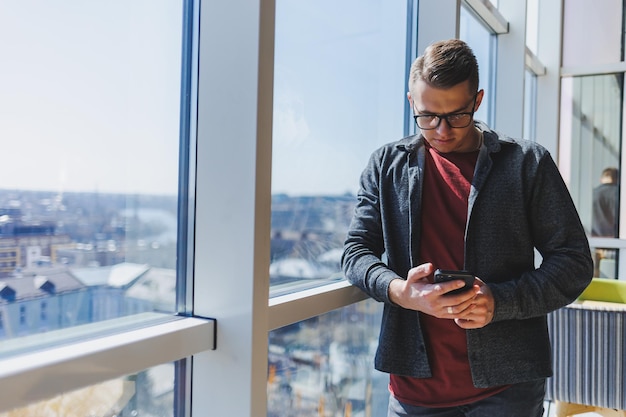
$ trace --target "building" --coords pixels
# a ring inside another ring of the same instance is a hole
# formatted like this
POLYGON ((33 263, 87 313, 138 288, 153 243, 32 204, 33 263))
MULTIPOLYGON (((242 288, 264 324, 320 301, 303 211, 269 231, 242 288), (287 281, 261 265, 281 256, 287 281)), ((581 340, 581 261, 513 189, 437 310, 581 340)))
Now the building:
POLYGON ((164 270, 139 264, 121 263, 111 266, 84 268, 72 268, 65 266, 41 266, 19 270, 12 277, 0 279, 0 340, 4 341, 21 337, 35 337, 40 334, 62 329, 155 311, 170 313, 175 310, 175 275, 173 270, 164 270))
POLYGON ((68 244, 71 240, 67 234, 55 234, 56 225, 51 221, 22 221, 22 212, 18 209, 9 210, 5 209, 0 211, 0 233, 0 277, 8 277, 12 275, 16 268, 32 267, 37 265, 49 263, 51 254, 56 246, 68 244))

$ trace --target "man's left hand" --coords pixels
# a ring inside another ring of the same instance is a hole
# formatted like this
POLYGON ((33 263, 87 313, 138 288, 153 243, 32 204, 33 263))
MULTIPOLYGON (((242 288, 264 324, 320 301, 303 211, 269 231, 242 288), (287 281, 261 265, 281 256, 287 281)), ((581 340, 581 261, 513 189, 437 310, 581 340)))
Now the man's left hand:
POLYGON ((484 282, 477 278, 474 283, 480 287, 473 302, 473 307, 468 309, 461 315, 454 319, 455 323, 460 327, 466 329, 474 329, 484 327, 492 321, 494 314, 495 302, 491 291, 488 286, 484 282))

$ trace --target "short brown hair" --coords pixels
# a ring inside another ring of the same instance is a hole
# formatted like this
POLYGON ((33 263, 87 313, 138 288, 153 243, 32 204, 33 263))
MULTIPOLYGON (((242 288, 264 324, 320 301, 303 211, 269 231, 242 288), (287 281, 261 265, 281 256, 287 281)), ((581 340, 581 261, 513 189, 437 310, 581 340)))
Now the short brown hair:
POLYGON ((610 179, 611 183, 617 183, 618 181, 618 169, 614 167, 606 167, 602 172, 601 178, 602 177, 609 179, 610 179))
POLYGON ((458 39, 450 39, 433 43, 426 48, 423 55, 419 56, 413 63, 410 70, 409 81, 409 92, 416 81, 422 80, 432 87, 446 89, 468 80, 469 81, 470 95, 478 91, 479 81, 479 72, 477 60, 471 48, 464 42, 458 39))

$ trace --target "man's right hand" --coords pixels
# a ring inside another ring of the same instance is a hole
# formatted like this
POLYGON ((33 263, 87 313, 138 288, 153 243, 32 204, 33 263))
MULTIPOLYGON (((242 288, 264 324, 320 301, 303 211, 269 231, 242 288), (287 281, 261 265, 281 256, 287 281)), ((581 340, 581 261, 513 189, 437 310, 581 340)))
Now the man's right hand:
POLYGON ((425 263, 409 270, 406 280, 396 279, 391 282, 389 288, 389 297, 392 302, 404 308, 419 311, 440 318, 453 319, 465 314, 475 307, 473 301, 479 288, 475 285, 472 290, 454 295, 446 294, 465 285, 461 280, 431 284, 427 277, 433 273, 434 268, 431 263, 425 263))

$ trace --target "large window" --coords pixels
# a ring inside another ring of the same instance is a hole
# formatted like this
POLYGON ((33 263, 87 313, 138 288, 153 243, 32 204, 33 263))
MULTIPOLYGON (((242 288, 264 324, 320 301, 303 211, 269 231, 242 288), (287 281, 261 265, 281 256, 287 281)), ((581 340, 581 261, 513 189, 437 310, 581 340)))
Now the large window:
MULTIPOLYGON (((62 362, 69 357, 60 353, 64 346, 95 337, 109 336, 171 320, 177 311, 177 295, 185 278, 178 274, 188 242, 179 238, 188 216, 180 211, 186 177, 181 172, 179 148, 185 149, 188 136, 181 137, 181 101, 183 84, 184 1, 90 1, 62 0, 53 2, 34 0, 23 2, 3 2, 0 6, 0 135, 3 139, 0 190, 0 359, 17 363, 44 348, 57 349, 58 356, 48 351, 40 356, 49 362, 39 364, 42 374, 56 360, 62 362)), ((132 395, 124 388, 125 403, 115 403, 93 415, 111 415, 119 405, 122 415, 136 415, 138 410, 168 409, 168 413, 153 411, 154 415, 173 414, 172 399, 175 365, 169 364, 124 378, 132 383, 132 395), (151 406, 145 398, 157 398, 151 406), (166 399, 158 397, 169 391, 166 399)), ((23 403, 55 391, 54 384, 44 378, 35 390, 27 387, 12 397, 3 389, 2 405, 23 403)), ((81 401, 102 410, 97 396, 88 397, 85 390, 65 396, 77 404, 81 401)), ((68 376, 56 389, 61 391, 81 384, 81 376, 68 376)), ((86 357, 98 357, 98 347, 79 352, 86 357)), ((32 407, 54 408, 54 399, 32 407)), ((7 369, 5 361, 3 377, 17 373, 7 369)), ((80 372, 67 363, 67 373, 80 372)), ((84 385, 97 377, 82 379, 84 385)))
MULTIPOLYGON (((344 279, 339 267, 343 244, 356 200, 360 173, 375 148, 402 137, 406 96, 406 2, 375 0, 360 2, 313 1, 309 0, 292 1, 278 0, 276 6, 272 183, 272 234, 271 238, 270 295, 274 297, 344 279)), ((380 415, 386 413, 388 377, 373 370, 373 354, 376 348, 381 305, 372 301, 366 301, 313 318, 273 330, 269 337, 268 416, 345 415, 380 415)))
POLYGON ((616 0, 603 0, 603 7, 588 9, 578 0, 569 0, 564 3, 563 47, 563 75, 561 87, 560 166, 569 182, 572 194, 589 237, 595 262, 594 277, 618 279, 626 273, 626 264, 620 265, 620 256, 625 246, 621 213, 623 193, 621 193, 622 159, 624 87, 623 22, 623 3, 616 0), (587 25, 598 25, 601 29, 582 36, 578 29, 583 22, 587 25))
MULTIPOLYGON (((569 178, 573 196, 588 235, 593 238, 615 238, 619 236, 619 185, 621 156, 623 85, 623 74, 608 74, 604 75, 570 77, 562 79, 562 87, 561 156, 565 166, 570 166, 569 178)), ((591 241, 595 254, 595 277, 617 278, 617 266, 618 251, 610 247, 602 247, 602 241, 591 241)))
POLYGON ((364 415, 379 416, 386 415, 388 400, 388 375, 377 371, 373 367, 375 350, 378 344, 378 329, 380 322, 381 305, 373 300, 367 300, 325 314, 272 331, 269 338, 268 417, 287 417, 339 415, 364 415))
POLYGON ((176 307, 177 227, 182 25, 182 1, 139 2, 79 2, 66 0, 52 3, 44 1, 2 3, 0 15, 0 54, 4 63, 0 69, 0 134, 3 139, 5 157, 0 167, 0 277, 3 338, 11 338, 152 311, 172 313, 176 307))
POLYGON ((339 266, 343 243, 356 199, 360 172, 364 168, 370 153, 380 145, 401 138, 406 97, 406 2, 377 0, 344 2, 303 0, 297 1, 277 0, 276 5, 272 182, 272 231, 270 281, 274 295, 343 278, 339 266))

